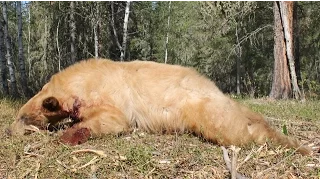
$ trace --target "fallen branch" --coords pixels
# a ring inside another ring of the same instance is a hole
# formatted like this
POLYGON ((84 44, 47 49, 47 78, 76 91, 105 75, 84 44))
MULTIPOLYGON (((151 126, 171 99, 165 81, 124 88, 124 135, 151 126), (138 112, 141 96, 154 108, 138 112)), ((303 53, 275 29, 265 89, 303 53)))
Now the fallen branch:
POLYGON ((93 164, 100 160, 101 159, 96 159, 99 157, 95 156, 94 158, 89 161, 89 162, 84 165, 81 166, 77 168, 71 169, 72 172, 74 172, 81 169, 93 164))
POLYGON ((236 148, 236 147, 232 145, 231 148, 232 152, 231 167, 231 175, 232 179, 236 179, 237 169, 237 155, 240 150, 240 148, 236 148))
POLYGON ((78 150, 71 152, 71 154, 82 153, 94 153, 103 157, 107 157, 106 153, 105 152, 101 150, 87 149, 81 149, 83 150, 78 150))
MULTIPOLYGON (((227 149, 223 146, 221 146, 221 148, 223 151, 223 155, 227 168, 229 171, 230 172, 232 173, 232 169, 230 158, 229 158, 227 149)), ((235 178, 240 179, 249 179, 239 173, 235 172, 235 178)), ((235 169, 236 172, 236 168, 232 168, 234 169, 235 169)))

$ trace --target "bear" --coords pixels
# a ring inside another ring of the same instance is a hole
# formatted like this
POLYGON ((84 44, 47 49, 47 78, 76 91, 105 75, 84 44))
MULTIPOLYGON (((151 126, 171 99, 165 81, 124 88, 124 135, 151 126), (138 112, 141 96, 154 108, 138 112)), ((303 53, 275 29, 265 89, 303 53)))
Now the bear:
POLYGON ((8 134, 15 135, 23 135, 31 125, 43 130, 68 118, 72 120, 70 127, 66 128, 60 138, 61 142, 72 145, 84 143, 91 137, 107 134, 116 134, 128 132, 136 128, 152 133, 178 133, 189 132, 201 137, 213 143, 225 146, 231 145, 244 146, 252 142, 263 145, 268 139, 287 148, 294 148, 303 155, 307 155, 313 153, 309 147, 300 145, 299 141, 282 134, 270 126, 263 116, 238 103, 222 93, 215 83, 192 68, 147 61, 118 62, 107 59, 87 59, 72 65, 52 76, 39 92, 21 107, 15 120, 7 130, 8 134))

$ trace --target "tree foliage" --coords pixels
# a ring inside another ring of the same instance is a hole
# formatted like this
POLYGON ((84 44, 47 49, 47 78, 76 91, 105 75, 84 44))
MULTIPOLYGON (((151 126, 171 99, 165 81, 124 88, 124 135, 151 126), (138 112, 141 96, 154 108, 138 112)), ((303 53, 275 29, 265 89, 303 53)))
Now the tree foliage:
MULTIPOLYGON (((251 1, 229 2, 225 1, 211 2, 203 1, 186 2, 172 1, 169 8, 169 2, 134 1, 130 3, 130 13, 128 22, 125 61, 137 59, 149 61, 164 62, 166 47, 168 54, 167 63, 193 67, 203 74, 213 80, 225 92, 234 94, 237 90, 237 76, 239 92, 253 97, 266 96, 270 93, 273 75, 274 60, 273 51, 274 40, 273 19, 273 2, 257 2, 251 1), (166 25, 170 15, 170 26, 166 25), (167 34, 169 34, 168 43, 166 46, 167 34)), ((76 2, 56 1, 41 2, 37 1, 22 2, 22 37, 24 58, 27 77, 27 85, 33 95, 50 79, 51 75, 74 63, 72 59, 78 60, 96 57, 109 58, 115 60, 120 60, 120 50, 116 40, 123 44, 123 24, 125 16, 125 10, 127 2, 87 1, 76 2), (74 39, 70 26, 74 27, 74 39), (114 20, 114 25, 112 25, 112 16, 114 20), (117 37, 115 37, 114 30, 116 31, 117 37), (76 51, 74 55, 72 48, 76 51)), ((306 94, 316 95, 320 93, 320 78, 319 41, 320 35, 318 31, 320 24, 318 20, 320 2, 297 2, 297 20, 300 54, 300 63, 301 79, 299 85, 306 94)), ((18 49, 18 18, 16 8, 17 2, 7 2, 8 23, 8 31, 11 37, 12 58, 18 83, 19 94, 23 95, 23 84, 19 70, 18 49)), ((8 66, 4 67, 1 62, 1 80, 0 91, 2 95, 8 94, 3 79, 9 79, 8 66)), ((6 49, 1 34, 4 26, 1 26, 0 36, 1 60, 2 63, 6 49)))

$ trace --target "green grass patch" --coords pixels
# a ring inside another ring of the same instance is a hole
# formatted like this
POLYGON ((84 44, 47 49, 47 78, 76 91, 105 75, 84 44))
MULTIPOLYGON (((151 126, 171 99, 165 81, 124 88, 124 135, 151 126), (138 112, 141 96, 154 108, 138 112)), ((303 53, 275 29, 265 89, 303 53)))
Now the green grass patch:
MULTIPOLYGON (((108 135, 98 138, 92 138, 84 144, 72 147, 61 144, 58 140, 59 135, 46 132, 42 134, 36 133, 20 137, 8 137, 4 132, 5 128, 13 121, 22 102, 5 99, 0 101, 1 144, 0 149, 0 178, 65 178, 118 178, 122 179, 127 178, 230 178, 230 174, 227 170, 220 147, 211 143, 203 141, 189 133, 180 135, 174 134, 165 135, 157 134, 149 134, 138 130, 132 133, 119 136, 108 135), (102 151, 104 156, 94 153, 87 152, 81 153, 71 153, 83 149, 89 149, 102 151)), ((297 154, 292 150, 288 150, 267 143, 261 146, 253 144, 241 149, 238 156, 238 172, 250 178, 295 178, 320 179, 318 154, 310 157, 297 154)), ((280 131, 285 127, 288 134, 309 144, 320 145, 320 128, 319 124, 320 102, 316 101, 308 101, 304 103, 293 101, 272 101, 261 99, 237 99, 243 104, 262 114, 280 131)))

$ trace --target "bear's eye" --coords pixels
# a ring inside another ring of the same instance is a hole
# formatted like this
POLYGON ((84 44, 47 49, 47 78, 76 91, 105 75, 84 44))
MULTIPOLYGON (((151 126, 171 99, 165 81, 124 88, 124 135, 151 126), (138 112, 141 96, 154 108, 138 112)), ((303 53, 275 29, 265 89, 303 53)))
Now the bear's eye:
POLYGON ((47 110, 52 112, 55 111, 59 110, 60 108, 58 100, 54 97, 49 97, 45 99, 42 104, 43 108, 47 109, 47 110))

